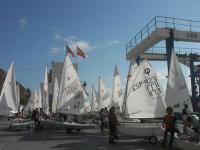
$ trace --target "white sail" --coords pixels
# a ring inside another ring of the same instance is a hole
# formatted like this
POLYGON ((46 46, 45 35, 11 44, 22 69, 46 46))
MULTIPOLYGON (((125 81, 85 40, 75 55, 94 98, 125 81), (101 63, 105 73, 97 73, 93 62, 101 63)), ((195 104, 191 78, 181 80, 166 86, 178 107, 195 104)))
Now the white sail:
POLYGON ((87 113, 92 111, 91 104, 90 106, 90 101, 88 100, 88 96, 86 95, 87 96, 83 99, 85 99, 84 104, 83 113, 87 113))
POLYGON ((16 87, 15 72, 15 67, 13 62, 10 66, 8 71, 7 74, 6 78, 3 85, 2 91, 0 97, 0 115, 10 114, 13 113, 17 113, 18 109, 17 108, 18 104, 16 103, 18 103, 16 91, 16 87))
POLYGON ((33 107, 34 109, 39 108, 39 98, 37 90, 35 88, 34 92, 33 105, 33 107))
POLYGON ((42 95, 41 88, 39 86, 38 93, 38 108, 42 108, 42 95))
POLYGON ((126 103, 127 95, 128 91, 127 93, 128 89, 128 85, 132 83, 130 82, 133 81, 133 74, 138 68, 138 66, 136 62, 134 61, 136 60, 131 60, 130 63, 128 72, 126 86, 124 96, 123 102, 122 111, 124 115, 123 116, 128 113, 126 107, 126 103))
POLYGON ((44 91, 43 96, 43 112, 47 115, 49 115, 49 99, 48 84, 48 69, 46 65, 45 72, 44 84, 43 91, 44 89, 43 93, 44 91))
POLYGON ((123 99, 124 98, 123 95, 122 91, 121 82, 119 74, 117 67, 116 65, 115 67, 114 73, 113 86, 112 97, 111 102, 111 106, 113 106, 120 112, 122 111, 122 107, 123 99))
POLYGON ((96 90, 92 84, 92 103, 91 107, 92 111, 98 111, 98 106, 97 97, 98 95, 96 90))
POLYGON ((130 118, 153 118, 162 117, 165 113, 165 103, 163 100, 163 96, 161 88, 158 81, 158 78, 155 72, 150 64, 145 60, 144 60, 135 72, 133 72, 128 82, 127 92, 126 105, 125 117, 130 118))
POLYGON ((167 85, 166 94, 165 99, 167 106, 172 106, 174 110, 174 112, 182 112, 183 107, 184 109, 184 104, 187 104, 190 111, 191 112, 193 112, 193 110, 189 93, 184 76, 179 62, 174 52, 172 52, 171 57, 171 59, 169 73, 167 85))
POLYGON ((61 82, 58 100, 57 107, 57 111, 61 113, 76 114, 80 114, 84 113, 85 107, 84 109, 85 98, 84 96, 85 94, 80 82, 79 79, 78 75, 69 57, 70 56, 66 56, 64 63, 63 69, 61 82))
POLYGON ((34 101, 34 93, 35 95, 34 91, 31 91, 31 95, 25 109, 27 113, 28 112, 33 111, 35 103, 34 105, 35 102, 34 101))
POLYGON ((109 94, 106 88, 106 87, 103 82, 101 78, 99 77, 98 93, 98 105, 99 109, 98 107, 99 111, 101 108, 105 108, 105 107, 109 108, 111 104, 111 99, 109 94))
POLYGON ((54 88, 53 95, 52 108, 52 113, 56 113, 57 101, 58 100, 59 88, 57 78, 55 79, 54 88))

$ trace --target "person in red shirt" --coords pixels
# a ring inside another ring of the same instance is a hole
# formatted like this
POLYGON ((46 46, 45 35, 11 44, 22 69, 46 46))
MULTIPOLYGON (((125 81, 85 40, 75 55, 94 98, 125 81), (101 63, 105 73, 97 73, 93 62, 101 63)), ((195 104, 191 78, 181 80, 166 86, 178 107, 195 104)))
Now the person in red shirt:
POLYGON ((175 126, 176 120, 174 115, 173 114, 173 108, 171 107, 167 107, 166 109, 167 115, 164 116, 163 120, 163 124, 165 128, 164 135, 163 145, 165 148, 166 139, 169 132, 170 134, 170 141, 169 146, 171 147, 173 142, 175 130, 175 126))

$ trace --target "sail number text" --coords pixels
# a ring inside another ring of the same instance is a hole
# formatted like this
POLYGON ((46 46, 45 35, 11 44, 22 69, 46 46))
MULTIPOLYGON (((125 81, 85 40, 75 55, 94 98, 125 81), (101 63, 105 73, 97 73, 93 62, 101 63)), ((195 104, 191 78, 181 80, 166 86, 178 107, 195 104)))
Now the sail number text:
POLYGON ((80 87, 78 83, 78 80, 74 80, 69 86, 65 87, 65 91, 67 95, 68 95, 72 93, 74 93, 74 94, 80 91, 80 87))
POLYGON ((161 90, 156 76, 151 76, 147 77, 144 81, 140 81, 132 86, 133 91, 135 91, 142 87, 142 86, 146 86, 147 90, 148 90, 149 96, 154 97, 152 96, 156 96, 160 94, 161 94, 161 90))

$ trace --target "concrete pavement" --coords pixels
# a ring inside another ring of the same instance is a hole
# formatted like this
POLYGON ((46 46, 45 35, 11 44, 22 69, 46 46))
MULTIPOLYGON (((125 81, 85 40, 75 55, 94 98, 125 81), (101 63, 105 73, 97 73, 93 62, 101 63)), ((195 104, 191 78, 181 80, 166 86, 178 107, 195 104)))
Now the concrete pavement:
POLYGON ((33 129, 29 130, 29 131, 26 129, 18 131, 9 131, 8 128, 9 122, 0 120, 0 150, 48 150, 52 149, 53 150, 90 150, 88 149, 95 150, 150 150, 158 150, 162 149, 160 143, 155 145, 151 145, 146 141, 143 139, 133 139, 126 137, 120 137, 120 138, 117 142, 117 144, 111 145, 108 144, 108 133, 106 133, 102 134, 99 129, 88 130, 82 131, 78 133, 74 133, 69 135, 68 136, 64 130, 57 130, 43 129, 42 131, 38 132, 37 132, 33 129))

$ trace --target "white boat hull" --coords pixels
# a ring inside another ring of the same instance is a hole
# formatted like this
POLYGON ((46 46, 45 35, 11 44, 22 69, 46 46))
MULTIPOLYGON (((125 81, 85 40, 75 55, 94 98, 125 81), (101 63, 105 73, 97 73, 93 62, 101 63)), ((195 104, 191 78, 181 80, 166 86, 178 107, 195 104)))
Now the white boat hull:
POLYGON ((125 123, 122 123, 118 128, 119 133, 123 135, 133 136, 142 137, 149 137, 154 136, 159 137, 157 136, 162 136, 162 133, 161 124, 157 123, 140 123, 129 122, 125 123))
POLYGON ((23 129, 28 129, 29 131, 30 127, 30 123, 28 122, 13 122, 15 123, 11 123, 9 126, 9 130, 12 131, 10 130, 23 129))
POLYGON ((46 120, 41 120, 40 123, 42 126, 53 127, 53 128, 66 129, 68 128, 73 129, 79 130, 86 129, 94 129, 95 127, 95 125, 93 124, 83 124, 77 123, 71 122, 73 123, 69 122, 63 122, 55 120, 48 119, 46 120))

